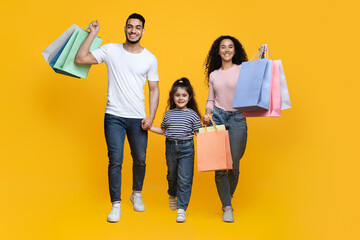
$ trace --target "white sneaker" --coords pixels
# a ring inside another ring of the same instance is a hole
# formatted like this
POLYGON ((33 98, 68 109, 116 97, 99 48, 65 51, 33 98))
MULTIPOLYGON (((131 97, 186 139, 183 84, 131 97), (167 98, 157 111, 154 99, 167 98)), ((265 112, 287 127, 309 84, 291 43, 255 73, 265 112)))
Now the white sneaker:
POLYGON ((169 197, 169 205, 171 209, 172 210, 176 210, 177 208, 177 202, 176 197, 170 196, 169 197))
POLYGON ((181 223, 185 222, 186 220, 185 215, 186 213, 184 209, 178 209, 177 214, 176 222, 181 223))
POLYGON ((121 210, 120 203, 114 203, 113 202, 112 207, 110 214, 107 217, 107 221, 111 223, 115 223, 119 221, 120 220, 121 210))
POLYGON ((130 199, 134 206, 134 210, 140 212, 141 212, 145 211, 145 207, 142 200, 142 196, 141 193, 137 192, 133 192, 130 198, 130 199))
POLYGON ((234 222, 233 214, 233 210, 231 206, 227 206, 223 208, 223 216, 222 221, 227 222, 234 222))

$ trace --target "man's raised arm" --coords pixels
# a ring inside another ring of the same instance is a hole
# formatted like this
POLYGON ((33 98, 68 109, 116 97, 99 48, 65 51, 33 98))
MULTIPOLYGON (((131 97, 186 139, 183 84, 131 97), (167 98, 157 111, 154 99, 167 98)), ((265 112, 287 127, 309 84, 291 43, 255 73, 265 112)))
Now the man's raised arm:
POLYGON ((95 58, 90 52, 90 47, 98 32, 100 28, 98 20, 91 22, 90 32, 88 36, 79 49, 76 57, 75 62, 78 64, 98 64, 97 60, 95 58))

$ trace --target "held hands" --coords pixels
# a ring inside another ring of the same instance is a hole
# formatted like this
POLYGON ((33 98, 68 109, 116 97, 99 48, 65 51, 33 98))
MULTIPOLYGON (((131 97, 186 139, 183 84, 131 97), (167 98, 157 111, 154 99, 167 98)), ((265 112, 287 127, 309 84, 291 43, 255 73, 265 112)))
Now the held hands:
POLYGON ((92 21, 90 26, 89 28, 91 33, 97 34, 98 33, 100 28, 99 22, 97 19, 96 21, 92 21))
POLYGON ((144 118, 141 122, 141 125, 143 130, 149 130, 151 128, 153 121, 154 120, 150 117, 148 117, 144 118))

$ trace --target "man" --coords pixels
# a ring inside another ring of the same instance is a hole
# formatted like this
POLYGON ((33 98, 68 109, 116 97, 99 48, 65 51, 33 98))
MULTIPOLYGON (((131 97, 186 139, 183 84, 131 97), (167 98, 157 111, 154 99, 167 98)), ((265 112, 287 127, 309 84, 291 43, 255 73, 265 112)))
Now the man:
POLYGON ((145 31, 144 27, 145 23, 145 19, 139 14, 134 13, 130 15, 126 21, 126 25, 124 28, 126 39, 125 43, 112 43, 106 44, 101 47, 90 52, 90 46, 97 34, 100 27, 98 21, 93 21, 91 26, 89 35, 80 48, 77 54, 75 62, 79 64, 98 64, 105 62, 108 69, 108 90, 104 124, 105 130, 105 136, 108 149, 109 164, 108 168, 109 186, 112 208, 110 213, 107 218, 108 222, 118 222, 121 214, 120 206, 121 196, 121 174, 123 159, 123 154, 125 135, 127 136, 130 147, 133 160, 133 192, 130 198, 135 210, 141 212, 145 210, 141 194, 145 173, 145 163, 147 143, 147 131, 152 125, 158 105, 159 97, 157 62, 156 57, 145 48, 140 45, 140 40, 145 31), (144 100, 144 86, 147 78, 149 89, 149 97, 150 115, 146 118, 144 100))

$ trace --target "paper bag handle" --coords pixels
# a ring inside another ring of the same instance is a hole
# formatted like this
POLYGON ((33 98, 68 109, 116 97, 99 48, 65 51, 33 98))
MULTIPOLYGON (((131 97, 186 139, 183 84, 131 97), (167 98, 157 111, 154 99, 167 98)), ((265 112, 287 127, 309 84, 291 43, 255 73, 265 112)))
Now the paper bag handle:
POLYGON ((90 23, 90 24, 83 28, 85 31, 88 31, 92 25, 92 23, 90 23), (87 29, 85 29, 85 28, 86 28, 87 29))
POLYGON ((265 58, 269 59, 269 54, 272 60, 273 58, 271 54, 271 53, 267 44, 263 44, 264 47, 261 52, 260 49, 250 60, 250 61, 258 54, 260 55, 256 58, 258 59, 256 60, 265 58), (263 56, 265 57, 262 57, 263 56))
MULTIPOLYGON (((212 118, 212 114, 208 114, 209 117, 217 133, 218 131, 218 130, 215 123, 214 122, 212 118)), ((207 131, 208 133, 207 129, 207 126, 205 125, 204 125, 206 133, 207 131)))

